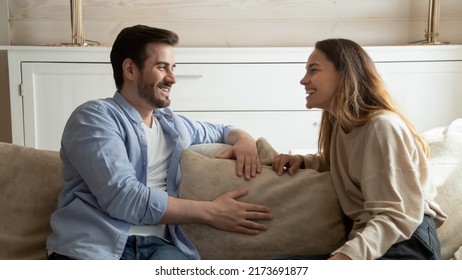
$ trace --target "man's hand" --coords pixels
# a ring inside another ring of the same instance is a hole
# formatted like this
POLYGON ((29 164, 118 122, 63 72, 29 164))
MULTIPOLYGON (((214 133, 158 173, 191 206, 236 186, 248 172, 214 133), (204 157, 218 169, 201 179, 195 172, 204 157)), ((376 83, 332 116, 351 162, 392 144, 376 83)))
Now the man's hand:
POLYGON ((222 194, 211 201, 203 201, 183 199, 170 196, 168 198, 168 205, 164 215, 159 222, 162 224, 207 224, 221 230, 236 232, 252 235, 255 235, 267 230, 267 225, 261 223, 256 221, 271 220, 272 216, 268 207, 256 204, 241 202, 236 200, 248 194, 249 190, 243 189, 239 189, 222 194))
POLYGON ((255 139, 245 132, 241 130, 234 130, 228 135, 227 143, 232 145, 232 149, 226 150, 215 158, 226 159, 236 159, 236 174, 240 177, 244 175, 244 177, 247 181, 253 178, 259 173, 261 173, 262 168, 257 148, 255 139))
POLYGON ((237 232, 252 235, 256 235, 263 231, 267 231, 267 225, 255 222, 255 220, 269 220, 273 218, 268 207, 260 205, 241 202, 235 200, 247 194, 249 190, 241 189, 222 194, 214 200, 212 201, 209 209, 211 219, 208 223, 212 226, 219 229, 233 232, 237 232))

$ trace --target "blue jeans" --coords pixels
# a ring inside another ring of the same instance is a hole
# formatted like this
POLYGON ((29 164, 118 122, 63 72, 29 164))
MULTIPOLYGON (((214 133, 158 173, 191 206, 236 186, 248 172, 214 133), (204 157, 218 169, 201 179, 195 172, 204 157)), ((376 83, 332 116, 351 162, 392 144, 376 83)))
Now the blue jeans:
POLYGON ((176 247, 172 244, 158 237, 152 236, 141 236, 133 235, 128 237, 128 239, 121 257, 120 260, 187 260, 188 258, 176 247))
MULTIPOLYGON (((413 234, 410 239, 395 244, 381 257, 377 260, 437 260, 441 259, 440 244, 437 234, 434 218, 424 215, 423 221, 413 234)), ((329 259, 329 255, 314 256, 294 255, 289 255, 287 256, 280 256, 272 259, 285 260, 318 260, 329 259)))
POLYGON ((436 226, 432 217, 425 215, 422 223, 413 234, 410 239, 395 244, 378 260, 440 260, 441 256, 440 243, 437 234, 436 226))
MULTIPOLYGON (((172 244, 158 237, 152 236, 139 236, 133 235, 128 237, 128 239, 121 257, 120 260, 187 260, 187 257, 176 247, 172 244)), ((57 253, 53 253, 47 258, 50 260, 71 260, 73 259, 57 253)))

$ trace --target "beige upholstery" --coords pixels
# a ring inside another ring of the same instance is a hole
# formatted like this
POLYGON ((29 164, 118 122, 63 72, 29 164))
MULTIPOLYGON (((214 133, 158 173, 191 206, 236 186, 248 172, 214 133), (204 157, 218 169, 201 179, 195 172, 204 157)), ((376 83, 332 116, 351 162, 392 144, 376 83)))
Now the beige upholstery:
POLYGON ((56 208, 61 170, 61 162, 57 152, 45 151, 8 144, 0 143, 0 259, 46 259, 45 241, 51 230, 49 224, 49 217, 56 208))
MULTIPOLYGON (((180 197, 198 200, 211 200, 225 192, 240 188, 246 188, 250 190, 249 194, 243 197, 240 201, 262 204, 270 207, 274 219, 268 223, 270 229, 256 236, 251 236, 238 233, 221 231, 206 225, 184 225, 183 228, 197 247, 203 259, 265 259, 287 255, 319 255, 328 254, 340 246, 345 240, 344 218, 337 200, 329 172, 319 173, 313 170, 301 170, 292 176, 285 174, 279 177, 270 166, 264 166, 261 174, 249 181, 235 175, 235 161, 209 158, 192 151, 185 151, 182 158, 181 165, 183 179, 180 189, 180 197)), ((263 139, 259 139, 258 143, 260 155, 262 162, 271 163, 274 154, 271 146, 263 139)), ((209 150, 207 143, 200 148, 194 147, 194 151, 209 150)))
MULTIPOLYGON (((270 207, 275 217, 269 224, 269 231, 259 236, 248 236, 220 231, 207 226, 190 225, 184 227, 205 258, 215 259, 242 258, 265 258, 286 253, 300 253, 313 254, 327 252, 339 244, 344 233, 344 227, 339 223, 341 217, 338 206, 334 200, 334 194, 329 186, 328 173, 318 173, 311 171, 300 172, 291 179, 286 176, 277 177, 270 167, 265 168, 260 176, 249 182, 235 176, 234 162, 230 160, 219 160, 202 156, 196 152, 205 153, 210 157, 228 147, 222 145, 197 146, 184 153, 181 164, 184 175, 181 192, 182 196, 197 199, 212 199, 222 192, 238 187, 250 188, 250 194, 242 200, 264 204, 270 207)), ((4 143, 0 143, 0 259, 45 259, 45 241, 50 232, 49 217, 56 207, 60 184, 61 164, 58 153, 4 143)), ((462 236, 460 232, 462 225, 462 119, 458 119, 445 128, 436 129, 424 134, 431 148, 430 166, 433 170, 438 189, 437 201, 448 216, 446 223, 438 229, 444 259, 462 259, 462 236)), ((259 145, 262 162, 268 163, 273 154, 269 144, 260 139, 259 145)))

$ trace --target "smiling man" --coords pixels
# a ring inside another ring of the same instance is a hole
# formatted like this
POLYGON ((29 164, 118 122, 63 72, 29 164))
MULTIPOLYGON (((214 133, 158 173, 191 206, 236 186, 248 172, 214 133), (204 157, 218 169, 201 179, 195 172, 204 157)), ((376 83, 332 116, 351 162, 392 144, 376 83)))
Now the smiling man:
POLYGON ((272 219, 268 207, 240 202, 236 198, 246 195, 247 191, 241 190, 226 193, 211 201, 194 201, 177 198, 181 177, 178 166, 183 150, 194 144, 219 142, 233 145, 231 157, 236 158, 236 174, 250 180, 261 171, 255 140, 247 133, 229 125, 220 125, 194 121, 177 115, 168 108, 170 91, 176 80, 173 71, 175 67, 174 47, 178 42, 178 36, 171 31, 139 25, 122 29, 114 43, 111 52, 111 59, 117 91, 112 98, 90 101, 81 105, 72 113, 63 132, 60 154, 63 164, 62 190, 59 196, 58 208, 51 218, 52 232, 47 241, 48 259, 200 259, 196 249, 187 238, 179 225, 187 223, 204 223, 220 229, 254 235, 266 230, 266 226, 255 221, 272 219))

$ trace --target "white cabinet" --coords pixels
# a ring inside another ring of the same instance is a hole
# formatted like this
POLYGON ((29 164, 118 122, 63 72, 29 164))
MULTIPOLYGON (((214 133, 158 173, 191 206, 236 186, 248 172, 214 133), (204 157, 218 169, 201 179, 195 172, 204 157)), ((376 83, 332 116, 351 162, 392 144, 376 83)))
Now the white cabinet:
MULTIPOLYGON (((178 113, 202 121, 233 124, 247 130, 255 137, 265 137, 280 152, 302 149, 312 149, 316 147, 321 111, 305 109, 305 93, 299 82, 304 74, 306 59, 313 48, 177 48, 175 53, 177 65, 176 71, 177 81, 172 90, 172 109, 178 113)), ((78 47, 6 47, 8 54, 13 143, 44 149, 58 150, 63 127, 70 113, 80 104, 87 100, 112 96, 115 90, 109 58, 110 48, 78 47)), ((462 116, 462 46, 414 46, 370 47, 366 48, 374 60, 389 90, 420 131, 447 124, 452 120, 462 116)))
POLYGON ((178 82, 173 86, 172 105, 176 110, 186 111, 190 110, 199 111, 264 111, 305 110, 305 92, 299 82, 305 71, 305 63, 299 63, 288 64, 266 63, 252 64, 248 63, 228 64, 223 63, 217 64, 183 64, 179 63, 175 71, 178 82))
POLYGON ((22 87, 23 104, 24 144, 28 146, 54 150, 58 150, 62 131, 68 118, 77 105, 91 99, 109 97, 116 91, 111 73, 111 68, 110 64, 60 63, 46 63, 24 62, 22 65, 22 76, 23 80, 22 87))
MULTIPOLYGON (((294 58, 288 50, 268 48, 261 51, 254 49, 180 49, 176 51, 176 72, 177 82, 173 87, 171 96, 172 102, 171 108, 180 114, 202 121, 235 125, 250 132, 255 137, 266 137, 280 152, 288 152, 290 148, 316 147, 317 131, 321 112, 317 110, 310 111, 306 110, 304 92, 298 81, 304 73, 305 50, 296 52, 301 58, 294 58)), ((10 83, 12 89, 11 94, 13 137, 13 143, 44 149, 59 150, 61 133, 70 114, 77 106, 87 100, 112 96, 115 90, 109 58, 110 49, 103 48, 39 47, 12 47, 8 51, 10 74, 10 83)))
POLYGON ((414 123, 418 131, 422 132, 434 127, 447 125, 456 118, 462 117, 462 61, 459 56, 459 60, 449 61, 425 61, 382 63, 377 63, 377 67, 385 81, 387 87, 396 100, 400 107, 414 123))
POLYGON ((305 63, 280 63, 267 62, 263 63, 224 63, 204 64, 200 63, 184 64, 178 63, 176 71, 177 81, 173 88, 171 97, 172 101, 171 106, 176 112, 197 120, 233 124, 248 131, 255 137, 265 137, 278 151, 287 152, 291 149, 298 148, 316 147, 318 130, 321 111, 317 110, 308 111, 305 107, 305 95, 304 90, 299 81, 304 73, 305 63))

